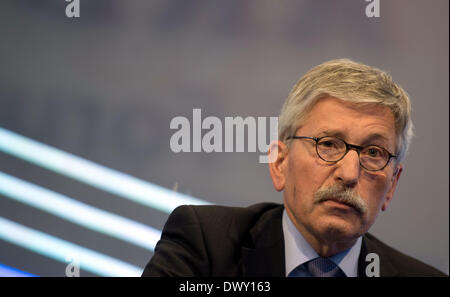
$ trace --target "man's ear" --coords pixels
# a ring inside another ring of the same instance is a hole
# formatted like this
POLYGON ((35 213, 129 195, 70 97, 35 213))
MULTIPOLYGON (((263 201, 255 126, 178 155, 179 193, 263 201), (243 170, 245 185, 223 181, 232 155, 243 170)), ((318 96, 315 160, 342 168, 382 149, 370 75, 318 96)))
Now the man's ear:
POLYGON ((389 205, 392 200, 395 191, 398 183, 398 181, 403 170, 403 165, 401 164, 397 164, 392 177, 391 176, 390 185, 390 189, 389 189, 384 202, 382 206, 382 211, 385 211, 389 205))
POLYGON ((269 169, 272 180, 274 186, 277 191, 281 191, 285 188, 286 175, 286 171, 288 152, 288 148, 283 142, 279 141, 274 141, 270 144, 268 153, 269 155, 269 169))

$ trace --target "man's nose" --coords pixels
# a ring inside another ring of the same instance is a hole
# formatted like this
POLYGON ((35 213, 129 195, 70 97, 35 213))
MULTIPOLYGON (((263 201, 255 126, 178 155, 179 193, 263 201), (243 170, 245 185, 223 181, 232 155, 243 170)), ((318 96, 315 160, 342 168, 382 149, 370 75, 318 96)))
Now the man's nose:
POLYGON ((358 153, 354 150, 349 150, 347 154, 340 161, 336 163, 337 168, 335 172, 335 177, 338 181, 346 186, 351 188, 356 186, 358 182, 361 168, 358 153))

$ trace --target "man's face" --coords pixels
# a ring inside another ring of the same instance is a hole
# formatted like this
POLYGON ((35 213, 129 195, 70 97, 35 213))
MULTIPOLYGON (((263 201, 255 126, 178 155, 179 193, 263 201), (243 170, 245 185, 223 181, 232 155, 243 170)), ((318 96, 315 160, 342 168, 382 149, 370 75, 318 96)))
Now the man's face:
MULTIPOLYGON (((395 190, 396 185, 402 169, 401 165, 395 165, 395 161, 391 159, 389 163, 382 171, 368 171, 360 166, 358 154, 355 150, 350 150, 343 159, 336 163, 326 162, 318 157, 315 148, 315 141, 307 139, 293 139, 289 149, 281 143, 280 152, 283 157, 281 161, 272 165, 271 172, 275 187, 279 190, 284 190, 284 200, 287 213, 296 226, 307 239, 311 236, 320 242, 338 241, 352 241, 366 232, 374 222, 380 210, 387 208, 395 190), (314 196, 319 189, 325 189, 333 186, 341 186, 352 191, 360 196, 366 206, 366 211, 362 213, 351 206, 331 200, 318 203, 314 203, 314 196)), ((302 126, 297 130, 296 135, 312 137, 333 136, 339 137, 348 143, 363 146, 374 144, 382 147, 395 154, 396 140, 394 117, 389 108, 375 104, 365 105, 358 105, 333 98, 326 98, 321 100, 315 105, 306 118, 302 126)))

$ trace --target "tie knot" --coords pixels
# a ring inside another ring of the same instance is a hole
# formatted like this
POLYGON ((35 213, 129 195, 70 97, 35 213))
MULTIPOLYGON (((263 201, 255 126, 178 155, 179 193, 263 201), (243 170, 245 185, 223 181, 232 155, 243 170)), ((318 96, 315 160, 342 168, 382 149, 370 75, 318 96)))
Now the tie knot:
POLYGON ((307 263, 306 264, 308 270, 313 277, 345 277, 345 275, 339 267, 333 262, 327 258, 319 257, 312 260, 307 263))

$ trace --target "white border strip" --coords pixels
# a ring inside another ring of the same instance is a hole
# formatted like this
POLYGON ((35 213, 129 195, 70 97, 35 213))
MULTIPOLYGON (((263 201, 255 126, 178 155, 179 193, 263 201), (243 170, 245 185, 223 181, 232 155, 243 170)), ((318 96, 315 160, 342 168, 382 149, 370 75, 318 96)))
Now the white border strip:
POLYGON ((0 193, 12 199, 32 206, 74 223, 90 229, 131 243, 146 249, 153 251, 155 246, 161 235, 161 231, 159 230, 134 221, 96 208, 75 200, 66 196, 27 182, 6 174, 0 171, 0 193))
POLYGON ((122 261, 71 243, 41 232, 24 226, 4 218, 0 217, 0 238, 14 244, 25 248, 37 253, 51 258, 61 262, 70 261, 66 259, 78 259, 80 266, 80 271, 85 270, 101 276, 128 276, 136 277, 141 275, 143 269, 122 261))
POLYGON ((205 201, 180 193, 175 192, 153 184, 144 181, 129 175, 106 167, 46 145, 20 135, 0 127, 0 150, 11 155, 66 176, 114 194, 155 209, 168 213, 178 206, 185 204, 210 204, 210 202, 205 201))

